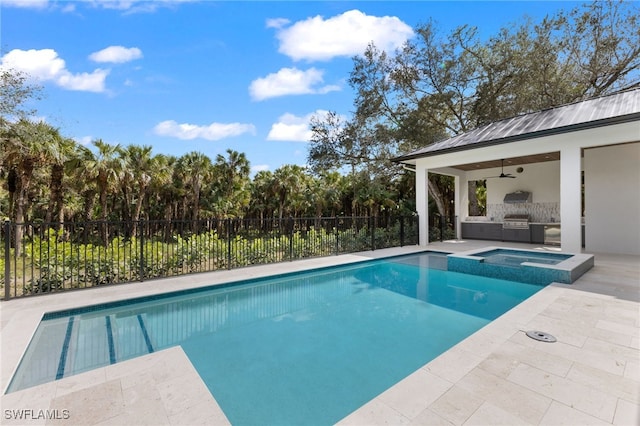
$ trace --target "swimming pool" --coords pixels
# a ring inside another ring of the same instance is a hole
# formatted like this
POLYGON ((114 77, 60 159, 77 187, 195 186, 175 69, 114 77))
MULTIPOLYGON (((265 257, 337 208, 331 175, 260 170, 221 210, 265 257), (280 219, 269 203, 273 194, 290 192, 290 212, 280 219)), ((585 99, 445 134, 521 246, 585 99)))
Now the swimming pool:
POLYGON ((561 253, 527 249, 509 249, 497 247, 491 247, 447 255, 447 270, 471 274, 504 279, 540 285, 547 285, 553 282, 571 284, 586 272, 594 266, 594 255, 579 253, 580 254, 561 253))
POLYGON ((476 277, 435 268, 442 265, 444 254, 424 253, 287 275, 201 290, 196 290, 46 314, 38 328, 9 387, 9 392, 75 374, 176 345, 181 346, 232 424, 333 424, 543 287, 483 277, 476 277))
POLYGON ((527 262, 549 265, 556 265, 572 257, 574 255, 561 253, 540 252, 499 248, 481 252, 476 254, 476 256, 484 258, 484 262, 504 266, 509 266, 518 267, 527 262))

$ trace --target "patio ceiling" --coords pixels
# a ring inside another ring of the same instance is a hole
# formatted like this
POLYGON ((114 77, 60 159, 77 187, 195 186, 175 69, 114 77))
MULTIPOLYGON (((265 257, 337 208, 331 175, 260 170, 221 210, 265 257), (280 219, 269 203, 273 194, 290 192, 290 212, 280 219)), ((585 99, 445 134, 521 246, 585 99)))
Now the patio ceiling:
MULTIPOLYGON (((516 157, 504 158, 504 167, 535 163, 538 163, 550 161, 556 161, 560 160, 560 153, 559 151, 553 152, 516 157)), ((496 160, 477 162, 450 166, 459 170, 468 171, 495 168, 499 168, 502 166, 501 159, 496 159, 496 160)))

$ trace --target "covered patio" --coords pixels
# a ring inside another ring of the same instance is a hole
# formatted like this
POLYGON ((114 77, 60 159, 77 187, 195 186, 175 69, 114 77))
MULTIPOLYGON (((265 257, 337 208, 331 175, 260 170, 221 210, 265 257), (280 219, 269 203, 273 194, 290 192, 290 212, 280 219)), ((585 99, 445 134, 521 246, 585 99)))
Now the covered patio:
POLYGON ((420 218, 420 245, 428 245, 428 192, 427 180, 430 172, 454 177, 455 195, 456 236, 464 239, 467 231, 482 224, 487 230, 495 229, 490 240, 537 243, 534 224, 543 227, 552 225, 560 231, 560 249, 565 252, 615 253, 640 255, 640 198, 637 193, 640 175, 640 89, 635 89, 495 122, 397 158, 395 160, 415 169, 417 211, 420 218), (486 216, 470 216, 468 182, 485 179, 487 189, 486 216), (528 217, 529 237, 513 240, 502 230, 506 216, 518 214, 528 217), (529 199, 511 202, 504 198, 510 193, 530 193, 529 199))

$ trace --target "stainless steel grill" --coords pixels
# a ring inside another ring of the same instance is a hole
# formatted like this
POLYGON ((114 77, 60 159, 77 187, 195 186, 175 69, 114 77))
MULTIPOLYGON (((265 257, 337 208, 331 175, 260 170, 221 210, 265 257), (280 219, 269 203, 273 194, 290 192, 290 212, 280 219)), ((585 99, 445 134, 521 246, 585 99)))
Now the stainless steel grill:
POLYGON ((525 214, 511 214, 509 215, 505 215, 503 222, 503 229, 529 229, 529 216, 525 214))

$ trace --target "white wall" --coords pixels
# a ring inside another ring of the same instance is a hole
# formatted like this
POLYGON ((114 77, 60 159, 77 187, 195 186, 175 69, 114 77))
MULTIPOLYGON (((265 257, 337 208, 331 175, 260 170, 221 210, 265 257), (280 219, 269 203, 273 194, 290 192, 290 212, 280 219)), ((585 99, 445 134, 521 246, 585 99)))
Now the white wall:
POLYGON ((592 253, 619 253, 640 255, 640 142, 629 144, 587 149, 584 153, 585 193, 585 250, 592 253))
MULTIPOLYGON (((548 222, 560 220, 560 161, 551 161, 550 162, 529 164, 514 166, 505 166, 504 173, 515 175, 516 179, 502 178, 487 178, 487 217, 500 222, 505 214, 528 214, 531 222, 548 222), (516 191, 524 191, 532 193, 532 202, 525 204, 503 204, 504 195, 516 191), (518 167, 524 168, 522 173, 515 172, 518 167)), ((469 172, 466 176, 468 180, 476 180, 500 175, 501 168, 494 168, 469 172)), ((468 201, 465 197, 463 207, 468 206, 468 201)), ((461 216, 466 217, 468 213, 465 209, 461 216)))
MULTIPOLYGON (((487 179, 487 203, 497 204, 501 204, 506 194, 520 190, 532 193, 532 203, 560 202, 560 186, 559 182, 560 172, 560 161, 553 161, 543 163, 527 164, 516 166, 505 166, 504 170, 506 174, 511 174, 517 177, 515 179, 503 178, 495 178, 487 179), (522 167, 524 169, 522 173, 516 173, 517 167, 522 167)), ((480 179, 489 176, 498 176, 501 172, 501 168, 493 168, 480 171, 470 172, 467 176, 469 180, 480 179)))

